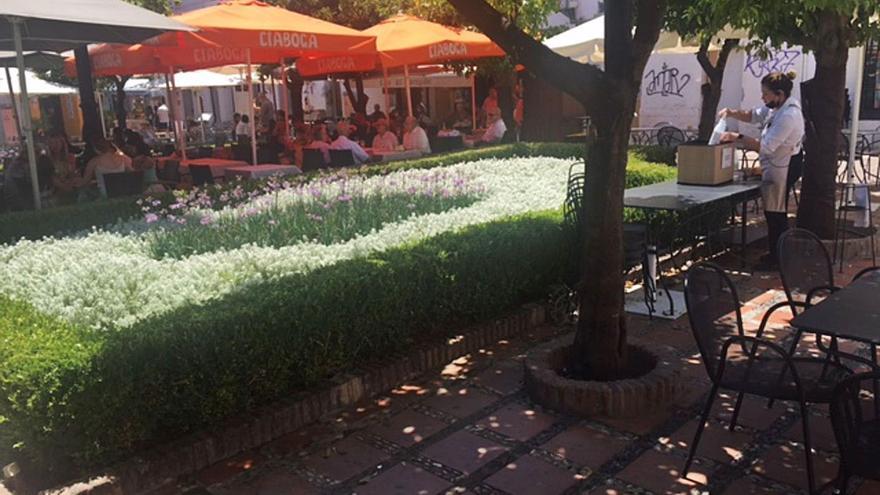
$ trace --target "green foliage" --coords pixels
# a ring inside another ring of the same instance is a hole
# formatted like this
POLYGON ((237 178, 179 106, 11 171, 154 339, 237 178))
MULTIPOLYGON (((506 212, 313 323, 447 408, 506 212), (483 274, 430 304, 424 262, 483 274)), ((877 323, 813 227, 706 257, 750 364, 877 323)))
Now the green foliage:
POLYGON ((22 452, 44 464, 72 463, 82 466, 108 462, 138 447, 198 429, 314 386, 336 373, 349 371, 407 348, 416 340, 449 336, 464 323, 484 320, 544 294, 545 288, 559 278, 565 245, 558 211, 505 220, 439 236, 411 246, 337 264, 305 274, 254 284, 202 306, 191 306, 143 322, 121 332, 101 335, 100 345, 85 331, 49 320, 21 304, 0 300, 3 329, 0 351, 0 414, 8 420, 1 428, 5 444, 18 444, 22 452))
POLYGON ((141 211, 133 198, 119 198, 45 209, 38 211, 27 211, 7 213, 0 216, 0 243, 13 242, 22 238, 34 240, 49 236, 62 235, 90 229, 94 227, 102 227, 113 224, 120 220, 126 220, 138 215, 141 211))
POLYGON ((667 146, 649 145, 635 145, 630 147, 630 160, 634 158, 641 161, 652 163, 660 163, 675 167, 676 165, 676 154, 675 149, 667 146))

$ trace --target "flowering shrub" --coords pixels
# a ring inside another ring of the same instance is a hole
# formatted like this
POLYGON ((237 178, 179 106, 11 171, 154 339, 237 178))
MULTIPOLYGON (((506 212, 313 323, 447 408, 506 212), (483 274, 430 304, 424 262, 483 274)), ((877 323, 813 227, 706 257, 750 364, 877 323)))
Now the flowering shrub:
MULTIPOLYGON (((215 209, 197 197, 149 206, 142 214, 155 216, 69 238, 20 241, 0 248, 0 452, 15 444, 17 453, 45 464, 85 466, 109 462, 147 443, 155 443, 212 424, 320 382, 342 370, 350 370, 407 347, 415 339, 444 336, 464 322, 483 320, 539 296, 563 274, 568 241, 560 227, 569 160, 538 157, 484 160, 453 165, 439 172, 449 186, 462 179, 465 203, 383 222, 367 231, 359 227, 329 244, 316 237, 279 243, 228 245, 221 242, 194 255, 155 257, 157 239, 183 231, 212 231, 212 225, 229 221, 230 235, 245 235, 248 222, 236 222, 235 217, 266 202, 283 211, 313 200, 309 186, 295 183, 215 209), (185 226, 173 226, 179 215, 188 220, 185 226)), ((404 170, 390 174, 328 181, 321 190, 321 197, 352 196, 351 184, 359 184, 368 199, 391 184, 415 184, 438 171, 404 170)), ((634 163, 627 179, 637 183, 670 177, 668 169, 634 163)))

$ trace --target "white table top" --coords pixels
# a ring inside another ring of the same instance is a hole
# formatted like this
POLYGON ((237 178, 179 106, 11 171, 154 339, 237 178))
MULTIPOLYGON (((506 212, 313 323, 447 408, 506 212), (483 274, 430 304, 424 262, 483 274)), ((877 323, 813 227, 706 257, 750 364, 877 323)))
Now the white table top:
POLYGON ((735 182, 717 186, 704 186, 677 184, 676 180, 672 180, 625 190, 624 206, 631 207, 649 209, 683 211, 695 206, 704 205, 717 201, 730 199, 742 195, 758 194, 760 187, 760 180, 754 180, 735 182))
POLYGON ((260 178, 275 175, 294 175, 299 174, 302 172, 298 167, 290 165, 264 164, 248 166, 225 167, 224 172, 227 177, 238 176, 243 176, 253 178, 260 178))

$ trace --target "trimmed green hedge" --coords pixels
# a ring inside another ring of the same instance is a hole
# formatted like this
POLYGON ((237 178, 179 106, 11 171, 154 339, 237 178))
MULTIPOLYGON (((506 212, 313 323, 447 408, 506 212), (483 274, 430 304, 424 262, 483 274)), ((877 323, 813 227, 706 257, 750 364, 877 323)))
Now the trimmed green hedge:
POLYGON ((5 445, 20 444, 21 453, 47 466, 88 466, 108 462, 135 449, 201 428, 316 384, 336 373, 407 348, 414 340, 445 335, 467 322, 484 320, 543 295, 547 286, 560 279, 566 246, 559 211, 508 219, 443 235, 413 245, 271 282, 254 284, 202 306, 186 307, 114 334, 97 335, 43 316, 23 304, 0 299, 0 358, 0 416, 7 418, 0 435, 5 445))
MULTIPOLYGON (((141 215, 134 198, 118 198, 35 211, 18 212, 0 215, 0 243, 12 242, 22 238, 34 240, 49 236, 57 236, 109 225, 141 215)), ((358 169, 367 174, 383 174, 406 169, 425 169, 488 158, 507 158, 515 156, 542 156, 577 159, 583 156, 584 148, 582 144, 562 143, 517 143, 497 146, 459 151, 417 159, 370 166, 358 169)), ((675 177, 666 170, 650 166, 651 162, 664 163, 663 156, 653 152, 645 152, 634 146, 635 151, 630 153, 630 163, 628 169, 637 173, 628 175, 627 188, 655 181, 661 176, 666 178, 675 177)), ((259 181, 246 182, 248 189, 261 186, 259 181)), ((171 202, 173 198, 168 194, 161 199, 171 202)), ((655 147, 641 147, 645 149, 655 147)))

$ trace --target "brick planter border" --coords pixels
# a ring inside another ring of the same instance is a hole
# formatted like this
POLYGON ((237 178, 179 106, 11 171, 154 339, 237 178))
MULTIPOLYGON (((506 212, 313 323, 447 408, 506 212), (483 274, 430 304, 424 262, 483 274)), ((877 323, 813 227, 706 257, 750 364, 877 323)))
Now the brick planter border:
POLYGON ((634 343, 630 345, 656 358, 656 366, 646 374, 638 378, 606 382, 575 380, 560 376, 556 371, 562 368, 572 343, 572 335, 569 334, 542 345, 529 352, 524 362, 525 372, 525 388, 532 400, 551 409, 582 417, 632 417, 655 410, 672 402, 682 389, 679 367, 675 363, 676 355, 670 347, 652 345, 650 348, 634 343))
POLYGON ((475 352, 500 340, 522 334, 544 324, 546 320, 546 309, 544 305, 532 303, 524 306, 505 317, 464 330, 460 336, 414 350, 409 354, 391 361, 365 368, 362 373, 336 378, 335 383, 307 396, 290 398, 256 411, 246 417, 236 419, 214 430, 186 436, 179 440, 144 453, 86 478, 61 487, 42 491, 40 495, 107 495, 138 494, 161 486, 182 476, 189 475, 223 460, 281 437, 319 419, 320 417, 391 389, 403 382, 464 355, 475 352))

